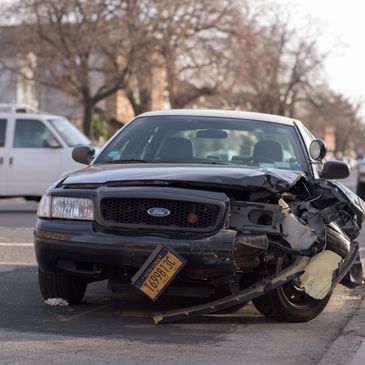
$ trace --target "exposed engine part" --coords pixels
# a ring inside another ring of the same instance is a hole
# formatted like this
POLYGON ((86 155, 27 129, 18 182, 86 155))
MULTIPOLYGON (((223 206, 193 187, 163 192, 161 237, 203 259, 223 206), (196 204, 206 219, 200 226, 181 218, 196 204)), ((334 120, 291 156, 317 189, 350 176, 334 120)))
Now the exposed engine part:
POLYGON ((339 255, 343 258, 347 257, 350 251, 350 247, 351 243, 349 238, 347 237, 336 223, 332 222, 325 226, 325 241, 326 249, 333 251, 339 255))
POLYGON ((272 247, 277 249, 283 253, 290 255, 296 255, 307 256, 311 257, 318 253, 319 249, 313 245, 312 245, 310 249, 304 250, 297 250, 290 247, 284 244, 278 240, 272 239, 270 239, 270 247, 272 247))
POLYGON ((252 203, 248 203, 240 201, 235 201, 231 203, 231 214, 229 224, 230 227, 242 233, 254 233, 281 234, 280 225, 282 221, 282 215, 280 206, 276 204, 252 203))
POLYGON ((310 248, 317 238, 316 234, 310 229, 308 225, 304 224, 293 214, 288 206, 283 199, 279 199, 279 204, 283 210, 284 218, 282 224, 282 228, 283 238, 289 243, 291 247, 297 250, 305 250, 310 248))
POLYGON ((233 249, 234 261, 236 266, 239 270, 246 271, 253 268, 257 267, 260 263, 259 255, 266 253, 269 243, 269 241, 266 235, 244 235, 238 234, 235 240, 233 249))

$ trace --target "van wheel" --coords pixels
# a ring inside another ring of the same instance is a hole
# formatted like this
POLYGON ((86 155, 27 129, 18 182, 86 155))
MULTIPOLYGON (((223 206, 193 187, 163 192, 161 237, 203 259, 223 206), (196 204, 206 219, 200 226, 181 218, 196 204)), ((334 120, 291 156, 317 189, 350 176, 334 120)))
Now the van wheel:
MULTIPOLYGON (((320 314, 324 309, 330 300, 332 293, 329 293, 324 299, 318 300, 311 297, 302 288, 298 279, 294 279, 294 280, 256 299, 252 300, 253 304, 257 310, 265 316, 270 317, 283 322, 306 322, 311 320, 320 314)), ((276 273, 282 270, 293 262, 293 258, 287 257, 279 258, 273 268, 276 273)))
POLYGON ((27 201, 32 201, 39 202, 41 199, 41 197, 31 196, 27 196, 23 198, 27 201))
POLYGON ((65 300, 70 304, 77 304, 81 302, 86 290, 87 284, 86 280, 82 278, 68 275, 65 275, 61 273, 48 273, 41 271, 38 267, 38 281, 41 294, 44 300, 51 298, 61 298, 65 300))

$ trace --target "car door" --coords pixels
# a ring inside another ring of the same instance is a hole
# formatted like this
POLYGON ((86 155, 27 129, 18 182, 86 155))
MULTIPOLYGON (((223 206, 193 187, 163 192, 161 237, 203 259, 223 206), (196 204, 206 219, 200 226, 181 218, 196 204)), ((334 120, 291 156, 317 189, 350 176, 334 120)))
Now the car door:
POLYGON ((38 196, 42 195, 49 185, 57 179, 61 172, 62 152, 62 146, 58 140, 42 120, 33 119, 29 118, 16 118, 13 131, 12 140, 12 145, 9 150, 8 161, 8 194, 19 196, 38 196))
POLYGON ((8 128, 8 124, 9 124, 8 120, 4 118, 0 118, 0 196, 6 196, 7 194, 7 176, 8 174, 6 162, 7 160, 7 152, 6 147, 8 147, 8 144, 6 143, 6 139, 8 128))

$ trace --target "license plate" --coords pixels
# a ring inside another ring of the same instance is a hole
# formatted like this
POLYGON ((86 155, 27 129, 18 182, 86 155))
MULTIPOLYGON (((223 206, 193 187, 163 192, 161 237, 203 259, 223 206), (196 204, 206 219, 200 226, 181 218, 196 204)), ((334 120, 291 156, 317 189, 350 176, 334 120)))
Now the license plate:
POLYGON ((152 301, 156 301, 161 294, 167 287, 180 271, 187 261, 179 255, 173 250, 160 243, 155 249, 138 272, 132 277, 132 284, 149 297, 152 301))

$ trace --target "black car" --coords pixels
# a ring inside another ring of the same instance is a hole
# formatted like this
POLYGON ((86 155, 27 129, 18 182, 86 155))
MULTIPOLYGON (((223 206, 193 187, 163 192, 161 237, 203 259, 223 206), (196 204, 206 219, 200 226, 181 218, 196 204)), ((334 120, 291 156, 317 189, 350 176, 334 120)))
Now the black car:
POLYGON ((323 141, 315 139, 300 121, 271 115, 230 111, 172 110, 142 114, 122 128, 93 160, 93 147, 85 146, 76 147, 73 152, 74 159, 90 166, 62 178, 50 187, 40 202, 35 232, 35 247, 39 270, 39 285, 43 298, 62 298, 73 304, 81 302, 88 282, 108 279, 112 290, 123 290, 125 284, 132 285, 155 301, 162 295, 204 296, 209 303, 156 315, 155 322, 161 323, 219 310, 252 300, 257 309, 266 316, 289 322, 307 321, 317 316, 326 306, 337 282, 353 288, 362 283, 362 270, 356 238, 364 218, 365 206, 361 199, 333 179, 346 178, 349 173, 348 165, 338 161, 325 161, 326 148, 323 141))

